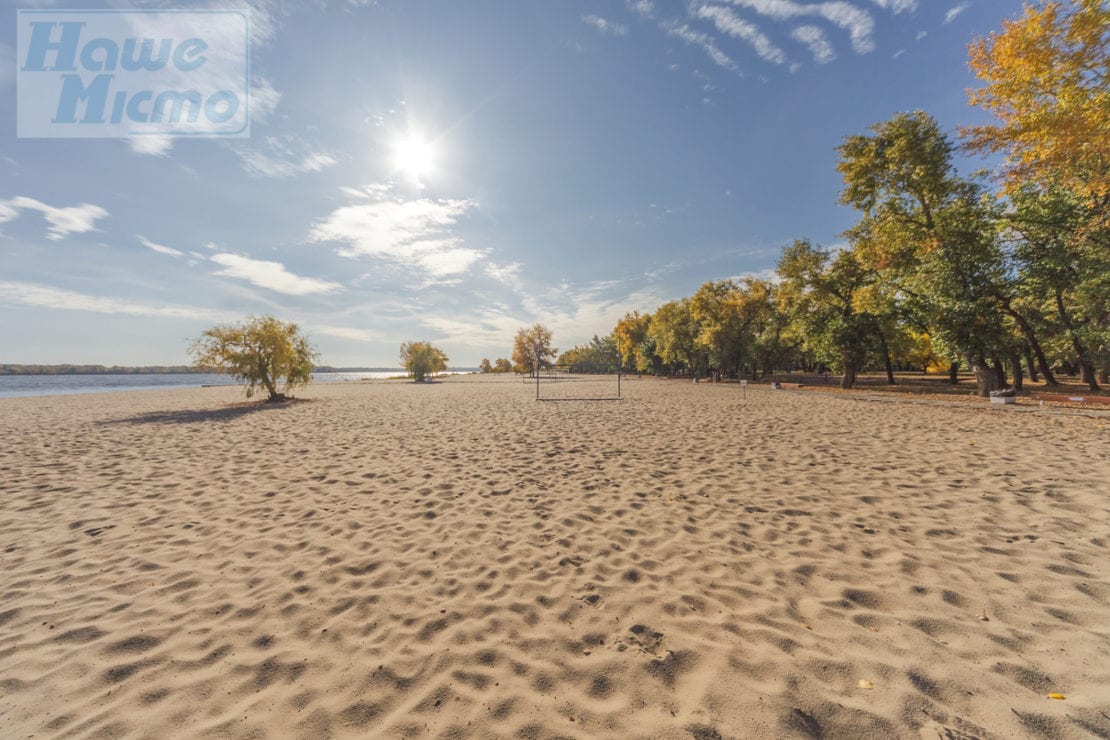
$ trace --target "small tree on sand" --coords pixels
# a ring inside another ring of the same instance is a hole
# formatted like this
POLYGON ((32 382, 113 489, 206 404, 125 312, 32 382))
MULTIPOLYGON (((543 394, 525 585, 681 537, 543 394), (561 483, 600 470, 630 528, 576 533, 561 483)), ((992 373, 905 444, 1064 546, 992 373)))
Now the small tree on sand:
POLYGON ((246 396, 251 398, 258 388, 265 390, 270 402, 285 400, 287 391, 308 384, 317 355, 295 322, 282 322, 273 316, 249 317, 241 325, 217 326, 207 330, 192 345, 189 351, 197 366, 211 368, 218 372, 226 372, 246 384, 246 396))
POLYGON ((551 346, 552 336, 551 330, 538 323, 533 326, 521 328, 515 336, 512 358, 513 362, 520 372, 528 374, 533 374, 540 368, 549 364, 556 356, 558 350, 551 346))
POLYGON ((416 382, 423 382, 427 376, 446 370, 448 359, 443 351, 426 342, 407 342, 401 345, 400 358, 404 368, 416 382))

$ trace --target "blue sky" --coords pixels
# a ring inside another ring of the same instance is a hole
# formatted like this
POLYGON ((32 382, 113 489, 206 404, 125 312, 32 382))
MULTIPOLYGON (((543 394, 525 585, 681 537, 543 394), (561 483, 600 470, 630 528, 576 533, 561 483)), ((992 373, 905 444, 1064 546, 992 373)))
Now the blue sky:
POLYGON ((252 5, 252 127, 249 139, 16 139, 15 9, 34 3, 10 4, 0 19, 0 363, 184 364, 188 342, 210 324, 268 313, 301 322, 328 365, 393 366, 404 340, 427 339, 444 348, 456 367, 508 354, 516 328, 538 321, 553 328, 557 347, 567 347, 610 329, 620 314, 691 294, 705 280, 770 272, 783 245, 803 236, 833 246, 856 216, 837 204, 836 144, 899 111, 925 109, 950 130, 985 118, 966 104, 966 44, 1020 12, 1020 0, 856 0, 833 2, 778 0, 432 2, 417 0, 350 2, 258 2, 252 5))

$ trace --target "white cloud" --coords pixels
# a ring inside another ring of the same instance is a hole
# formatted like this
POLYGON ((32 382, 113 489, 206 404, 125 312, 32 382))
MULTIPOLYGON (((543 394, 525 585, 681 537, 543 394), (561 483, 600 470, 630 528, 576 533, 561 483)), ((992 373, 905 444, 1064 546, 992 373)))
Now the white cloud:
POLYGON ((728 8, 710 5, 697 8, 695 13, 698 18, 711 20, 721 32, 743 40, 750 44, 762 59, 778 64, 784 64, 787 60, 785 53, 780 49, 755 25, 739 17, 728 8))
POLYGON ((240 148, 236 149, 245 171, 252 175, 264 177, 287 177, 299 174, 319 172, 338 163, 337 158, 330 153, 307 148, 292 135, 266 137, 263 141, 265 147, 252 149, 240 148))
POLYGON ((476 262, 482 258, 484 253, 475 249, 464 247, 452 247, 436 251, 429 251, 419 256, 419 262, 433 277, 440 277, 464 273, 476 262))
POLYGON ((552 329, 557 347, 564 350, 575 344, 586 342, 593 334, 606 335, 625 313, 635 310, 646 312, 652 311, 668 299, 659 285, 643 286, 642 280, 638 279, 632 284, 639 287, 629 291, 623 280, 598 280, 583 286, 567 284, 522 294, 522 304, 532 321, 538 321, 552 329))
POLYGON ((517 262, 502 265, 494 262, 487 262, 485 266, 486 274, 495 280, 504 284, 512 286, 516 285, 518 281, 522 264, 517 262))
POLYGON ((970 7, 971 3, 969 2, 963 2, 948 9, 945 15, 943 23, 948 24, 952 23, 958 16, 970 7))
POLYGON ((310 234, 312 241, 333 241, 346 244, 337 251, 342 256, 353 258, 361 256, 384 258, 428 273, 437 277, 465 272, 483 256, 483 252, 463 245, 462 240, 453 232, 457 222, 476 205, 472 200, 419 198, 407 200, 389 197, 389 191, 377 184, 358 191, 348 188, 343 190, 355 202, 337 209, 314 226, 310 234))
POLYGON ((584 15, 581 20, 587 24, 592 26, 601 33, 615 35, 626 35, 629 30, 627 25, 615 23, 595 15, 584 15))
POLYGON ((873 0, 873 3, 884 9, 889 10, 896 14, 917 10, 918 0, 873 0))
POLYGON ((300 276, 290 272, 281 263, 254 259, 230 253, 219 253, 212 256, 209 260, 225 267, 214 274, 246 280, 255 285, 288 295, 303 295, 332 292, 342 288, 338 283, 300 276))
POLYGON ((429 315, 421 319, 422 324, 440 333, 439 340, 471 347, 481 347, 496 348, 505 353, 512 347, 513 338, 518 328, 532 322, 498 308, 482 308, 466 316, 429 315))
POLYGON ((928 33, 929 32, 922 30, 924 31, 919 31, 915 36, 915 40, 920 41, 926 37, 927 37, 928 33))
POLYGON ((652 0, 627 0, 627 7, 633 12, 645 18, 651 18, 654 16, 655 8, 652 0))
POLYGON ((792 38, 799 42, 807 45, 817 64, 825 64, 834 60, 836 56, 834 49, 821 28, 810 25, 796 27, 791 34, 792 38))
MULTIPOLYGON (((811 16, 820 17, 838 27, 848 31, 854 51, 861 54, 873 51, 874 47, 872 36, 874 29, 874 20, 866 10, 850 3, 838 0, 816 3, 801 3, 790 0, 729 0, 734 5, 753 10, 759 14, 777 20, 788 20, 800 17, 811 16)), ((892 5, 903 5, 908 0, 892 0, 892 5)))
POLYGON ((237 318, 227 313, 185 306, 143 304, 115 298, 89 295, 67 290, 31 283, 0 281, 0 302, 12 304, 109 314, 119 314, 146 317, 155 316, 188 319, 202 319, 212 321, 228 321, 237 318))
POLYGON ((134 136, 128 139, 128 145, 133 152, 141 155, 160 156, 164 156, 168 155, 174 144, 174 140, 171 136, 159 135, 145 135, 143 136, 134 136))
POLYGON ((20 215, 21 211, 30 210, 42 213, 48 223, 47 238, 53 240, 59 240, 73 233, 86 233, 96 230, 95 225, 97 220, 108 217, 109 213, 101 207, 86 203, 71 207, 53 207, 27 196, 19 196, 5 201, 0 201, 0 223, 11 221, 20 215))
POLYGON ((729 70, 736 70, 737 66, 730 57, 717 47, 714 39, 702 32, 693 30, 687 25, 670 21, 659 25, 667 33, 688 43, 702 48, 714 63, 729 70))
POLYGON ((142 236, 137 236, 140 242, 147 248, 160 253, 176 257, 183 257, 184 253, 176 249, 150 241, 142 236))

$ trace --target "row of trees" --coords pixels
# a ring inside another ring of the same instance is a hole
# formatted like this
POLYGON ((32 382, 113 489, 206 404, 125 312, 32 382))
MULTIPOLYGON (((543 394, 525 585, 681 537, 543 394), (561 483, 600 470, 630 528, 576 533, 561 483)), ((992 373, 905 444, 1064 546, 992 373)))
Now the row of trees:
POLYGON ((483 358, 479 365, 480 372, 485 373, 506 373, 513 372, 514 368, 512 362, 506 358, 497 358, 493 364, 488 358, 483 358))
POLYGON ((970 64, 986 85, 970 98, 996 115, 1000 124, 963 130, 957 145, 926 112, 904 113, 871 127, 868 134, 847 137, 838 149, 844 188, 840 201, 859 211, 859 221, 844 234, 850 247, 834 252, 800 239, 782 251, 774 281, 751 278, 707 282, 691 297, 666 303, 650 315, 627 314, 611 333, 626 368, 652 373, 766 373, 776 368, 833 369, 842 374, 842 386, 851 387, 863 369, 882 369, 893 384, 895 369, 949 367, 954 377, 960 362, 974 373, 980 395, 1027 376, 1056 386, 1055 370, 1077 371, 1093 391, 1110 370, 1110 135, 1110 75, 1107 70, 1110 8, 1098 0, 1078 0, 1026 8, 1023 18, 1006 23, 1003 32, 973 43, 970 64), (984 175, 961 177, 952 161, 959 147, 1007 155, 991 189, 984 175))

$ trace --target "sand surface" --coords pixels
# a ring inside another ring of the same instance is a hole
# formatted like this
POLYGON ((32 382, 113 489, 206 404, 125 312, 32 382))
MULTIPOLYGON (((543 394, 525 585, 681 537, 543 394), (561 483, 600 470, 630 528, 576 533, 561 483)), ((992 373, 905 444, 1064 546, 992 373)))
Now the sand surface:
POLYGON ((504 378, 463 377, 427 386, 386 382, 314 386, 294 405, 229 409, 242 397, 232 387, 0 400, 0 737, 724 737, 1110 737, 1110 415, 888 402, 769 390, 650 380, 626 382, 621 403, 535 403, 532 387, 504 378))

